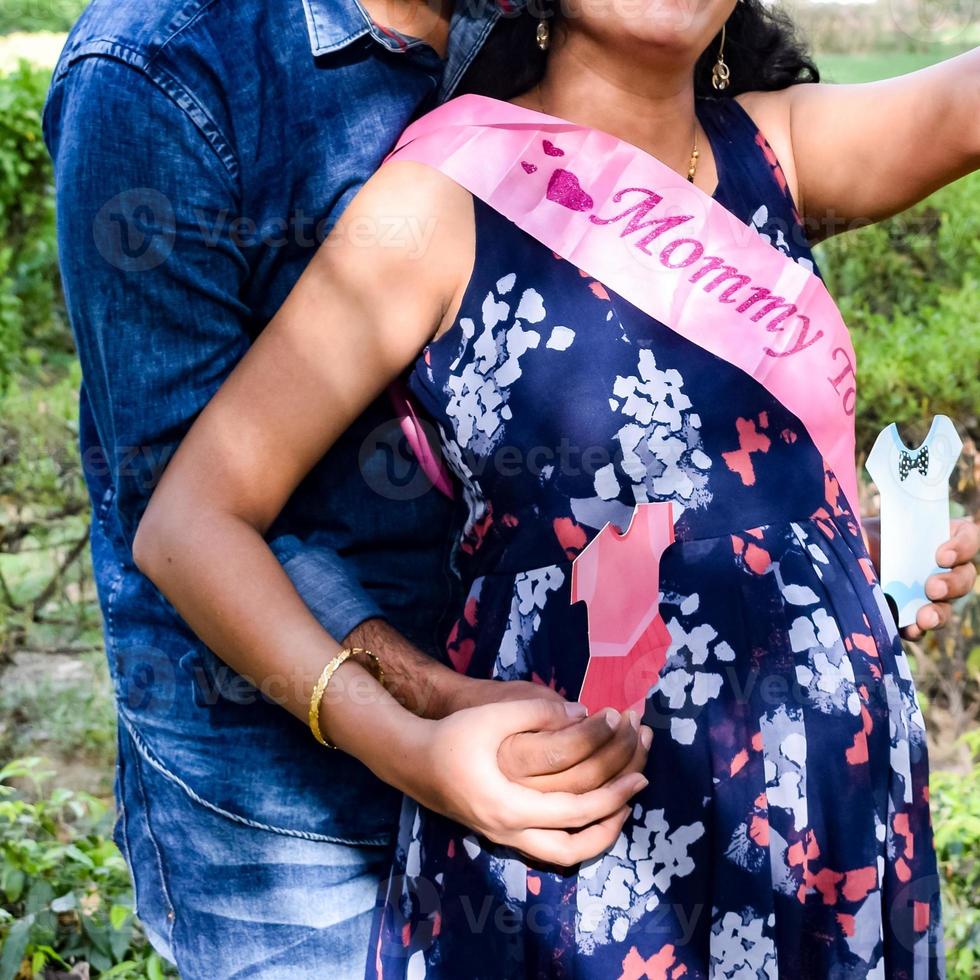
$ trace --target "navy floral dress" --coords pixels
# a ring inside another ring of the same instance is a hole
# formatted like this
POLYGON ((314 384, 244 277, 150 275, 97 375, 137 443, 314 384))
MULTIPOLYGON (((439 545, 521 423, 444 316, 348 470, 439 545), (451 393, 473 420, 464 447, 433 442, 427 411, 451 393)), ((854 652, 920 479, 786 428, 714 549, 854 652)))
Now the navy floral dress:
MULTIPOLYGON (((571 561, 608 521, 624 529, 637 502, 671 501, 677 537, 661 561, 660 612, 671 638, 665 666, 647 698, 644 719, 655 731, 646 772, 649 780, 612 850, 566 874, 528 866, 517 856, 406 800, 395 863, 376 922, 367 975, 388 980, 544 977, 692 980, 699 978, 931 978, 943 973, 938 885, 929 819, 926 739, 909 667, 849 505, 801 423, 750 376, 668 329, 476 200, 476 266, 454 326, 425 350, 410 379, 414 393, 442 430, 444 455, 461 483, 466 512, 455 561, 466 597, 448 645, 455 668, 477 677, 533 679, 576 697, 588 657, 585 604, 570 602, 571 561)), ((814 261, 773 151, 736 101, 701 100, 698 111, 719 165, 717 200, 776 247, 812 270, 814 261)))

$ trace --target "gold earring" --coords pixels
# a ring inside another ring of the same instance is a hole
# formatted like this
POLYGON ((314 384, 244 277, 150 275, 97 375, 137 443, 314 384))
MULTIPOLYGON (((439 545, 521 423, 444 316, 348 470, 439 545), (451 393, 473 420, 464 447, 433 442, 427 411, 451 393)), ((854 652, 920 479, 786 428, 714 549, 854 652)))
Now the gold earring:
POLYGON ((540 50, 547 51, 550 44, 550 28, 548 22, 542 18, 538 23, 536 31, 536 41, 540 50))
POLYGON ((717 58, 712 70, 711 81, 713 88, 718 91, 722 91, 728 87, 730 83, 730 70, 724 59, 725 25, 723 25, 717 58))

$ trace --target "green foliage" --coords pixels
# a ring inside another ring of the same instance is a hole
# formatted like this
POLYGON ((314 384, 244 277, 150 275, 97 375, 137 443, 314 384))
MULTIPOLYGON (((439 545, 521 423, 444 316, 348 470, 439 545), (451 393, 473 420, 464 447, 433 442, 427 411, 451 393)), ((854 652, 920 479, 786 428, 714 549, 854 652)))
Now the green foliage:
POLYGON ((0 35, 18 31, 68 31, 86 4, 86 0, 3 0, 3 4, 0 8, 0 35))
POLYGON ((880 428, 893 421, 913 422, 945 412, 976 437, 980 407, 980 330, 977 323, 976 291, 980 280, 980 174, 974 174, 942 190, 904 214, 884 222, 833 238, 819 247, 819 259, 829 287, 851 329, 858 359, 859 397, 857 413, 859 447, 867 451, 880 428))
POLYGON ((77 442, 78 364, 73 360, 61 365, 49 355, 46 363, 32 363, 0 396, 0 661, 5 653, 23 647, 64 650, 90 647, 97 642, 98 624, 86 539, 88 532, 88 499, 82 478, 77 442))
POLYGON ((974 766, 966 775, 949 772, 934 772, 931 777, 930 794, 936 848, 943 892, 949 980, 972 980, 980 974, 980 731, 975 730, 964 737, 972 752, 974 766))
POLYGON ((975 13, 973 0, 943 0, 942 4, 927 7, 916 0, 891 0, 887 3, 855 3, 850 0, 837 0, 815 3, 810 0, 781 0, 780 5, 788 9, 800 33, 818 54, 817 61, 822 72, 839 67, 840 71, 828 71, 826 77, 837 82, 868 81, 895 76, 944 59, 968 49, 976 43, 975 13))
POLYGON ((0 774, 0 980, 43 976, 46 966, 68 970, 77 963, 88 963, 96 976, 117 978, 164 977, 164 964, 150 948, 133 913, 133 900, 129 876, 120 852, 108 836, 110 816, 104 804, 89 796, 58 789, 32 800, 11 785, 13 780, 41 785, 44 777, 36 758, 9 763, 0 774))
POLYGON ((50 74, 23 64, 12 74, 0 76, 0 389, 39 356, 41 349, 71 350, 61 306, 56 263, 51 166, 41 135, 41 115, 50 74))
MULTIPOLYGON (((111 778, 116 749, 116 713, 103 650, 96 650, 62 662, 74 668, 64 679, 41 677, 4 685, 0 693, 0 718, 17 717, 18 726, 0 727, 0 758, 15 758, 27 752, 38 752, 40 747, 72 761, 73 769, 77 770, 87 766, 100 776, 100 790, 111 791, 111 778)), ((39 654, 52 661, 51 653, 39 654)))
POLYGON ((821 81, 836 83, 857 83, 874 81, 884 78, 909 73, 956 55, 967 49, 970 45, 926 45, 924 51, 921 46, 911 50, 885 50, 878 52, 821 53, 818 59, 821 81))
POLYGON ((81 512, 88 506, 77 447, 78 388, 82 374, 76 360, 64 364, 38 363, 32 358, 29 370, 31 377, 12 381, 1 399, 3 425, 0 431, 0 501, 29 501, 32 514, 39 515, 71 503, 73 511, 81 512))

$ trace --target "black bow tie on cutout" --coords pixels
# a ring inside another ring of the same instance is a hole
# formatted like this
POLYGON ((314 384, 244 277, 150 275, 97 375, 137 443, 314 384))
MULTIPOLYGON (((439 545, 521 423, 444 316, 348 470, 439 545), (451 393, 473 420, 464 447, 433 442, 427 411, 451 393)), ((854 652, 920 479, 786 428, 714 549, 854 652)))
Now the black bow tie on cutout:
POLYGON ((923 476, 927 475, 929 462, 929 452, 928 447, 924 447, 914 454, 903 450, 900 457, 899 466, 900 479, 904 481, 913 470, 918 470, 923 476))

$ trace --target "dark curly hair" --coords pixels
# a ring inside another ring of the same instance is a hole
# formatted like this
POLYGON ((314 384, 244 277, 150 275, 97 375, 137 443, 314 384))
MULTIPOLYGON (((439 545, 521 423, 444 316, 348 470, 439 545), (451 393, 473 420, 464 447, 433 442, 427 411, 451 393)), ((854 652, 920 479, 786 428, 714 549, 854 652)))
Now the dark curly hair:
MULTIPOLYGON (((734 96, 747 91, 784 89, 799 82, 819 82, 819 72, 790 17, 781 10, 764 6, 760 0, 739 0, 726 24, 725 59, 731 71, 730 86, 720 93, 711 86, 712 68, 715 62, 720 35, 716 37, 697 61, 694 75, 696 96, 734 96)), ((457 94, 474 93, 505 100, 513 98, 536 85, 544 75, 546 54, 538 48, 535 37, 538 21, 544 16, 552 26, 561 20, 560 0, 533 0, 518 14, 503 16, 460 83, 457 94)))

